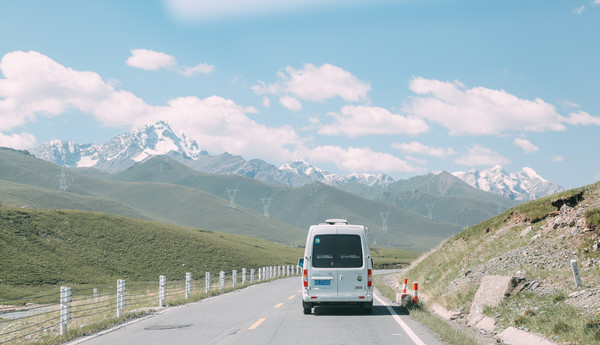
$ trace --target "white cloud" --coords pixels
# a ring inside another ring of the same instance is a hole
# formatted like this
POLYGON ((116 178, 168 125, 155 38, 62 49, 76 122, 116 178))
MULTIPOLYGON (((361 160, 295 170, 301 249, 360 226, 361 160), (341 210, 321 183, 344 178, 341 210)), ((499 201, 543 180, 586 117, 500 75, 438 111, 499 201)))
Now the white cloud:
POLYGON ((564 161, 564 157, 556 155, 554 155, 550 157, 552 162, 555 162, 556 163, 564 161))
POLYGON ((566 120, 558 113, 554 106, 538 98, 533 101, 521 99, 503 90, 494 90, 482 87, 467 89, 458 81, 451 83, 417 77, 411 80, 409 88, 419 96, 411 98, 405 109, 407 113, 426 120, 434 122, 448 129, 451 135, 498 135, 516 131, 532 131, 537 132, 550 131, 561 131, 566 129, 562 123, 566 120))
POLYGON ((214 70, 214 65, 212 65, 205 63, 201 63, 193 67, 185 67, 181 70, 181 74, 187 77, 192 77, 196 76, 200 74, 209 74, 213 72, 214 70))
POLYGON ((298 111, 302 110, 302 106, 300 102, 295 98, 290 96, 284 96, 280 98, 279 102, 286 108, 293 111, 298 111))
POLYGON ((579 7, 572 10, 573 13, 579 15, 580 15, 585 11, 586 7, 587 6, 583 5, 579 7))
POLYGON ((427 124, 421 119, 394 114, 385 109, 380 107, 360 106, 345 106, 341 109, 341 113, 329 113, 328 115, 334 119, 334 123, 326 125, 319 129, 319 134, 330 135, 345 135, 352 138, 372 134, 404 134, 415 135, 426 132, 428 128, 427 124))
POLYGON ((211 74, 214 70, 214 66, 206 63, 201 63, 192 67, 187 67, 185 66, 179 67, 175 57, 164 53, 146 49, 131 49, 130 51, 132 55, 126 60, 126 64, 130 66, 147 70, 155 71, 162 68, 174 71, 177 73, 187 77, 194 77, 203 74, 211 74))
POLYGON ((151 50, 143 49, 130 49, 131 55, 126 61, 126 64, 130 66, 140 68, 146 70, 157 70, 163 68, 172 68, 177 65, 176 59, 172 56, 164 53, 151 50))
POLYGON ((476 144, 469 148, 468 147, 468 152, 464 155, 455 160, 455 163, 467 166, 489 166, 502 165, 510 163, 510 161, 496 152, 494 152, 490 149, 489 149, 476 144))
POLYGON ((600 125, 600 117, 595 117, 585 112, 581 111, 577 112, 569 113, 569 117, 564 121, 567 123, 573 125, 600 125))
POLYGON ((525 154, 528 154, 536 152, 540 149, 536 146, 529 141, 529 140, 521 138, 515 138, 513 142, 514 144, 522 149, 525 154))
POLYGON ((416 154, 423 154, 436 157, 444 157, 456 154, 456 151, 451 148, 447 148, 428 146, 418 142, 414 141, 409 143, 392 143, 392 147, 399 150, 409 153, 416 154))
MULTIPOLYGON (((37 115, 57 116, 71 109, 94 115, 104 125, 116 127, 126 126, 134 128, 161 120, 169 121, 174 127, 185 130, 186 134, 198 141, 200 146, 212 152, 221 152, 226 151, 251 157, 262 157, 273 160, 286 160, 293 156, 293 150, 303 145, 303 141, 290 126, 270 127, 257 123, 246 115, 258 112, 254 108, 241 106, 230 100, 215 96, 202 99, 195 97, 182 97, 169 100, 166 106, 149 105, 129 91, 117 90, 95 73, 86 71, 77 71, 59 64, 48 57, 37 52, 12 52, 5 54, 0 63, 0 69, 6 78, 0 80, 0 131, 4 132, 16 127, 35 120, 37 115)), ((27 134, 11 135, 2 134, 1 141, 20 147, 26 144, 32 144, 35 139, 27 134)))
POLYGON ((14 134, 10 135, 6 135, 0 132, 0 147, 9 147, 17 149, 25 149, 33 147, 36 143, 36 140, 34 136, 28 133, 14 134))
POLYGON ((366 101, 371 88, 369 84, 359 79, 355 76, 339 67, 329 64, 324 64, 319 67, 312 64, 305 64, 302 69, 298 70, 288 65, 284 70, 277 73, 277 81, 273 84, 267 84, 261 81, 256 85, 252 87, 252 90, 259 95, 268 94, 293 96, 298 99, 316 102, 321 102, 332 98, 339 97, 348 102, 366 101))
POLYGON ((333 162, 340 169, 355 172, 383 172, 387 173, 398 172, 414 172, 423 170, 409 164, 405 161, 387 153, 375 152, 367 148, 353 148, 355 147, 344 148, 337 146, 319 146, 309 151, 305 154, 311 162, 333 162))
POLYGON ((269 98, 265 96, 263 99, 263 103, 262 101, 264 107, 269 108, 271 103, 270 104, 270 100, 269 98))

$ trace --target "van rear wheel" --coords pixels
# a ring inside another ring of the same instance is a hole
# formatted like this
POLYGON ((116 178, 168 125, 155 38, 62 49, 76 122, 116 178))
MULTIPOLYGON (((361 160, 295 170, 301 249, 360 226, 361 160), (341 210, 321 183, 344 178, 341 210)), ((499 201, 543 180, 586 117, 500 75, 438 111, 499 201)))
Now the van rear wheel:
POLYGON ((310 302, 306 302, 302 301, 303 311, 304 314, 306 315, 311 314, 312 310, 312 304, 310 302))
POLYGON ((373 303, 372 301, 370 302, 364 302, 363 306, 363 310, 365 314, 372 314, 373 303))

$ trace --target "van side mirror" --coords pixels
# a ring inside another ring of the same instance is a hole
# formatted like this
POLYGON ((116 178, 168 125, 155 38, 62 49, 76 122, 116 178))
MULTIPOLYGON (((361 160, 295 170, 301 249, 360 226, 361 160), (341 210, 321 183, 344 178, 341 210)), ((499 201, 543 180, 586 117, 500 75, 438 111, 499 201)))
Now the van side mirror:
POLYGON ((303 267, 304 262, 304 258, 299 258, 298 263, 299 266, 302 267, 303 267))

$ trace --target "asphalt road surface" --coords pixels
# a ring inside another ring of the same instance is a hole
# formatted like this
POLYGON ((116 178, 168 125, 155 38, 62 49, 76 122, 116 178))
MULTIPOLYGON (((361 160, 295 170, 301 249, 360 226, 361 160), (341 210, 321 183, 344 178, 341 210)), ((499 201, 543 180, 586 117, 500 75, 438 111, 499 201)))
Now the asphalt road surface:
POLYGON ((377 295, 371 315, 364 315, 360 308, 336 307, 327 307, 315 308, 313 315, 303 315, 301 303, 301 277, 291 277, 253 286, 179 307, 168 308, 157 315, 128 323, 120 327, 91 336, 79 339, 70 343, 87 345, 104 344, 257 344, 299 344, 306 345, 329 344, 369 344, 444 345, 439 339, 425 327, 412 319, 404 312, 403 308, 386 306, 381 296, 377 295))

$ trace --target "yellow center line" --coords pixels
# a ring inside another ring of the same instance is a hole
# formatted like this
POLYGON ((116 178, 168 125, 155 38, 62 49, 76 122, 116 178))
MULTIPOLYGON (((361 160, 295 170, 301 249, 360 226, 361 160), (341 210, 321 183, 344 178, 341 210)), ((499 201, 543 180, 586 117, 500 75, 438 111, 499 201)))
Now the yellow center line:
POLYGON ((275 304, 274 308, 278 308, 282 306, 284 303, 280 303, 276 305, 275 304))
POLYGON ((289 297, 288 296, 288 300, 294 299, 293 298, 297 295, 293 295, 289 297))
POLYGON ((253 324, 253 325, 248 328, 249 330, 253 330, 257 328, 261 323, 265 321, 265 318, 260 318, 260 319, 253 324))

